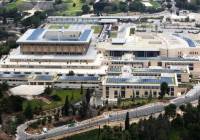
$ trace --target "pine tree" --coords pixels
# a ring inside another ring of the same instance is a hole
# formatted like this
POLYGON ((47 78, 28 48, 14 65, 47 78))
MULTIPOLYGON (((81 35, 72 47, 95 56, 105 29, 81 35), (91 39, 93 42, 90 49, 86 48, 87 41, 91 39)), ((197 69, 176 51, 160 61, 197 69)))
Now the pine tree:
POLYGON ((28 119, 32 119, 33 117, 33 111, 30 103, 28 103, 24 111, 24 116, 28 119))
POLYGON ((63 109, 63 111, 64 115, 68 116, 69 114, 70 103, 69 102, 68 96, 66 96, 65 103, 63 109))
POLYGON ((82 96, 83 92, 83 86, 81 84, 81 89, 80 93, 82 96))
POLYGON ((88 88, 85 96, 87 104, 89 104, 91 96, 90 94, 90 90, 88 88))
POLYGON ((129 112, 126 113, 125 126, 125 130, 128 130, 130 126, 129 116, 129 112))

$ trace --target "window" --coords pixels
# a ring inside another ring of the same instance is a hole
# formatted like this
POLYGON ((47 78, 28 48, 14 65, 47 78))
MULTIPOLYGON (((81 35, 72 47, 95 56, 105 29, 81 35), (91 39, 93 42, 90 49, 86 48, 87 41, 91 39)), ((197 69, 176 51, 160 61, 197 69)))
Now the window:
POLYGON ((148 91, 145 91, 145 96, 148 96, 148 91))
POLYGON ((154 90, 153 94, 156 98, 157 95, 157 92, 155 91, 154 90))
POLYGON ((106 98, 109 98, 109 93, 106 92, 106 98))
POLYGON ((121 97, 124 98, 125 98, 125 91, 121 91, 121 97))
POLYGON ((158 62, 157 64, 158 66, 162 66, 162 62, 158 62))
POLYGON ((114 98, 118 98, 118 91, 116 89, 114 92, 114 98))
POLYGON ((139 93, 140 95, 139 91, 136 91, 136 97, 139 97, 139 93))

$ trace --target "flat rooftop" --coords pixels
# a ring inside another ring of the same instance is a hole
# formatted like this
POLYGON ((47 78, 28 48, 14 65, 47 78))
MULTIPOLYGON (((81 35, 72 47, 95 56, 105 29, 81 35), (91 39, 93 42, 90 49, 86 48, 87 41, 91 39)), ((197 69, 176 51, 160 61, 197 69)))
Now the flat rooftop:
POLYGON ((89 43, 92 37, 92 30, 88 29, 80 30, 76 30, 58 29, 47 29, 40 28, 36 29, 30 29, 25 32, 17 41, 17 43, 22 44, 31 43, 35 43, 58 44, 56 43, 63 44, 76 44, 89 43))
MULTIPOLYGON (((131 68, 132 73, 155 73, 159 74, 164 73, 189 73, 189 72, 188 68, 177 69, 161 68, 131 68)), ((122 73, 122 67, 109 67, 108 69, 108 73, 122 73)))
POLYGON ((160 51, 160 49, 177 49, 192 48, 196 48, 200 46, 198 42, 197 37, 187 35, 183 35, 167 33, 145 33, 147 32, 143 33, 140 32, 133 35, 129 35, 123 38, 116 40, 117 39, 112 39, 112 41, 103 42, 99 42, 97 45, 98 48, 110 51, 160 51), (119 40, 127 40, 125 41, 121 41, 119 40))
POLYGON ((167 82, 169 86, 171 85, 175 86, 178 85, 177 80, 175 74, 172 75, 174 76, 170 75, 172 76, 161 75, 161 77, 153 76, 131 76, 127 77, 117 76, 108 76, 103 83, 103 85, 125 85, 123 86, 132 85, 145 85, 160 86, 161 83, 163 82, 167 82))

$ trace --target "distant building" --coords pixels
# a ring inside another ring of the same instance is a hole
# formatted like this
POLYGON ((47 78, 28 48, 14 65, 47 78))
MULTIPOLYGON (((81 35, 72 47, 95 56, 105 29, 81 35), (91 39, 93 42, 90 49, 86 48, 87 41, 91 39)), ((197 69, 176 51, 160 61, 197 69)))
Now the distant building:
POLYGON ((75 31, 71 31, 62 29, 58 30, 32 29, 30 29, 21 37, 17 40, 17 42, 20 46, 20 52, 24 54, 57 54, 78 55, 85 54, 87 51, 89 47, 92 35, 92 30, 75 31))

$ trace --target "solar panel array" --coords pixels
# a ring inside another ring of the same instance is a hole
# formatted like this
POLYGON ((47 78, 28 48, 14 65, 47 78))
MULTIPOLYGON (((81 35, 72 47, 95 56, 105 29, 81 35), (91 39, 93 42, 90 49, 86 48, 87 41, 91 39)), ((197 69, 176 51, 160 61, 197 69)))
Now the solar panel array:
POLYGON ((22 79, 27 78, 27 75, 21 74, 0 74, 0 78, 11 78, 20 79, 21 78, 22 79))
POLYGON ((174 83, 173 78, 174 77, 162 77, 157 79, 155 78, 148 78, 150 79, 144 78, 135 78, 137 79, 131 78, 107 78, 107 81, 105 82, 110 83, 117 83, 115 84, 122 83, 128 83, 133 84, 131 83, 136 84, 161 84, 163 82, 167 82, 168 84, 172 84, 174 83))
POLYGON ((45 29, 35 29, 32 33, 27 39, 28 40, 35 40, 41 35, 44 30, 45 29))
MULTIPOLYGON (((133 67, 132 72, 146 72, 161 73, 180 73, 184 72, 184 70, 174 69, 142 69, 134 68, 133 67)), ((109 72, 122 72, 121 67, 109 67, 108 73, 109 72)))
POLYGON ((33 79, 36 81, 41 81, 39 80, 44 81, 51 81, 55 78, 53 76, 49 75, 38 75, 33 79))
POLYGON ((162 73, 178 73, 185 72, 183 70, 169 69, 133 69, 133 72, 149 72, 162 73))
POLYGON ((99 77, 91 76, 62 76, 57 80, 60 81, 98 81, 99 79, 99 77))

